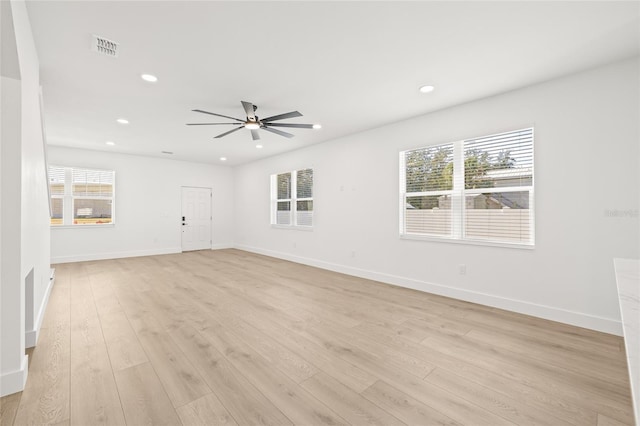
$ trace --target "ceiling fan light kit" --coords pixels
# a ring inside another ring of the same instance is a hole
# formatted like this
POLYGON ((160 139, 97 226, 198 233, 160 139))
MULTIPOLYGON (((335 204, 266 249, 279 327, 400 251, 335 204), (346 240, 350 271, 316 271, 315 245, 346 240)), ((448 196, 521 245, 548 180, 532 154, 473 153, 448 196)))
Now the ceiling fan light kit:
POLYGON ((307 129, 314 129, 321 128, 316 124, 280 123, 274 123, 277 121, 289 118, 302 117, 301 113, 297 111, 276 115, 261 119, 255 114, 257 106, 249 102, 241 101, 246 116, 245 120, 197 109, 191 111, 229 119, 235 121, 227 123, 186 123, 190 126, 207 125, 233 125, 238 126, 231 130, 215 136, 215 138, 221 138, 239 130, 243 128, 250 130, 253 140, 259 140, 260 136, 258 130, 264 130, 284 137, 291 138, 295 135, 273 128, 274 127, 302 128, 307 129))

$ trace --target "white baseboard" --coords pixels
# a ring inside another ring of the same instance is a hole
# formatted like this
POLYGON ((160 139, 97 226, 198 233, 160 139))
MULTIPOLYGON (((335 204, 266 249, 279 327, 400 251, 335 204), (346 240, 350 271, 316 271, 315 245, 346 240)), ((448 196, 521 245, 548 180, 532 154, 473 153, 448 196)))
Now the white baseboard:
POLYGON ((572 325, 616 335, 622 336, 622 326, 619 320, 601 317, 567 310, 560 308, 507 298, 500 296, 477 292, 385 273, 361 269, 314 259, 297 256, 286 253, 242 245, 236 245, 235 248, 251 252, 320 268, 403 287, 493 307, 572 325))
POLYGON ((211 248, 212 250, 229 249, 234 248, 236 247, 232 244, 213 244, 211 248))
MULTIPOLYGON (((182 251, 181 247, 146 250, 119 252, 101 253, 81 255, 51 257, 51 263, 54 264, 69 263, 86 261, 116 259, 121 258, 147 256, 169 254, 181 253, 182 251)), ((234 244, 213 244, 211 250, 227 249, 234 248, 234 244)))
POLYGON ((47 288, 36 319, 34 329, 25 331, 25 348, 30 348, 36 346, 40 330, 52 288, 55 282, 55 276, 53 279, 49 279, 47 288))
POLYGON ((86 261, 103 260, 123 258, 170 254, 180 253, 183 250, 179 247, 174 247, 172 248, 155 249, 132 251, 87 254, 70 256, 59 256, 51 258, 51 263, 56 264, 78 262, 86 261))
POLYGON ((24 390, 26 383, 28 372, 28 356, 25 354, 22 360, 20 369, 12 372, 5 373, 0 376, 0 397, 12 394, 24 390))

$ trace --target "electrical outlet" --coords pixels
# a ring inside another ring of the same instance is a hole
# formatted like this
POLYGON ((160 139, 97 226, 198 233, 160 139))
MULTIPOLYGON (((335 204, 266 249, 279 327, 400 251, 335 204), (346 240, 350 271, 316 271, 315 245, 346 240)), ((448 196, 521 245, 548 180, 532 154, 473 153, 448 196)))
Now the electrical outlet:
POLYGON ((355 251, 351 251, 351 257, 354 258, 356 257, 356 253, 355 251))
POLYGON ((297 243, 295 242, 293 242, 293 248, 297 248, 297 243))
POLYGON ((459 274, 462 275, 466 275, 467 269, 467 268, 466 264, 460 264, 459 267, 459 274))

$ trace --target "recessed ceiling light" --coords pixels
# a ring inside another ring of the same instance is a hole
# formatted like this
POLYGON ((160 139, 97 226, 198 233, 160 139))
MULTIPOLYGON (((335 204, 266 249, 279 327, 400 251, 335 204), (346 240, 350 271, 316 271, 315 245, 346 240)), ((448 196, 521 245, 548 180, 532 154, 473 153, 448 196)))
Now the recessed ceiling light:
POLYGON ((260 128, 260 126, 258 123, 248 122, 250 123, 246 123, 244 127, 251 130, 256 130, 260 128))
POLYGON ((220 157, 220 161, 227 161, 227 158, 225 157, 220 157))
POLYGON ((158 78, 156 76, 149 74, 142 74, 141 77, 144 80, 148 82, 157 82, 158 78))
POLYGON ((129 121, 123 118, 118 118, 116 121, 121 124, 128 124, 129 122, 129 121))
POLYGON ((322 125, 320 124, 313 124, 313 129, 321 129, 322 127, 322 125))
POLYGON ((262 149, 263 147, 263 145, 259 144, 257 144, 256 147, 258 149, 262 149))
POLYGON ((430 85, 425 85, 421 87, 420 87, 419 91, 422 93, 428 93, 432 92, 435 88, 434 86, 430 85))
POLYGON ((106 141, 105 143, 110 146, 114 146, 115 144, 115 142, 110 141, 106 141))

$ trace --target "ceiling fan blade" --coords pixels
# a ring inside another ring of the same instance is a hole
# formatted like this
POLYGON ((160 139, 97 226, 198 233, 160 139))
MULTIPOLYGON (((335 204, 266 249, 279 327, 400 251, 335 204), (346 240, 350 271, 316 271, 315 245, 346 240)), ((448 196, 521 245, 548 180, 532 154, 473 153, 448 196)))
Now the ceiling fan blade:
POLYGON ((258 130, 253 129, 252 128, 251 133, 253 140, 259 140, 260 138, 260 136, 258 130))
POLYGON ((293 111, 291 112, 277 115, 262 119, 261 121, 266 122, 274 121, 289 118, 301 117, 303 115, 299 112, 297 111, 293 111))
POLYGON ((244 120, 238 119, 236 118, 223 115, 215 113, 213 113, 197 109, 194 109, 193 112, 197 112, 207 114, 221 117, 230 119, 244 123, 246 121, 244 120))
POLYGON ((221 138, 227 135, 243 128, 244 128, 244 126, 240 126, 234 129, 221 134, 215 137, 216 138, 221 138))
POLYGON ((313 124, 309 124, 285 123, 266 123, 268 126, 279 127, 300 128, 311 129, 313 128, 313 124))
POLYGON ((245 111, 247 118, 251 121, 256 121, 254 110, 254 106, 251 102, 241 101, 243 107, 245 111))
POLYGON ((293 138, 294 136, 295 135, 286 132, 280 131, 280 130, 267 127, 262 127, 262 129, 288 138, 293 138))
POLYGON ((186 125, 190 126, 209 125, 237 125, 237 123, 186 123, 186 125))

